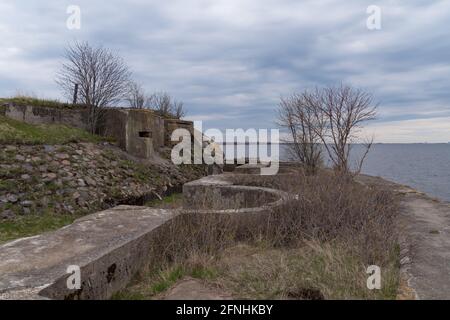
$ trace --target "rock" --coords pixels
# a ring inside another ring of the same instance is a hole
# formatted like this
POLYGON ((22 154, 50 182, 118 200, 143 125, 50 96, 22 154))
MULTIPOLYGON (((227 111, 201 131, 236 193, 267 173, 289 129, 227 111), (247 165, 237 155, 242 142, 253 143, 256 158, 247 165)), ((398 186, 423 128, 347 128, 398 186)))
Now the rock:
POLYGON ((15 215, 12 210, 5 210, 1 212, 0 213, 0 218, 5 220, 8 219, 12 219, 16 216, 15 215))
POLYGON ((72 214, 76 212, 75 211, 74 209, 71 205, 65 204, 63 204, 63 208, 66 212, 67 211, 72 214))
POLYGON ((30 159, 32 160, 30 161, 37 162, 41 161, 41 158, 37 156, 34 156, 30 159))
POLYGON ((45 175, 48 179, 53 180, 57 178, 57 174, 56 174, 52 172, 46 174, 45 175))
POLYGON ((44 148, 45 152, 53 152, 55 151, 55 147, 50 145, 44 145, 44 148))
POLYGON ((46 172, 48 170, 48 166, 46 165, 42 165, 38 167, 39 171, 44 172, 46 172))
POLYGON ((22 210, 23 214, 25 215, 29 215, 31 213, 31 209, 27 207, 23 207, 22 210))
POLYGON ((12 166, 7 164, 0 164, 0 168, 8 171, 12 168, 12 166))
POLYGON ((18 161, 24 161, 25 159, 25 157, 19 154, 15 156, 15 159, 18 161))
POLYGON ((71 180, 69 181, 68 182, 68 186, 72 187, 73 188, 77 187, 77 183, 75 181, 71 180))
POLYGON ((76 192, 72 194, 72 198, 76 200, 77 199, 80 197, 80 193, 76 192))
POLYGON ((87 177, 86 176, 85 181, 89 186, 95 186, 97 185, 96 181, 89 177, 87 177))
POLYGON ((40 206, 45 207, 47 207, 48 206, 50 202, 48 197, 43 197, 40 201, 40 206))
POLYGON ((34 171, 33 166, 28 163, 27 163, 23 165, 22 164, 22 168, 26 171, 28 172, 32 172, 34 171))
POLYGON ((62 160, 70 158, 69 157, 69 155, 65 153, 58 153, 54 156, 57 158, 62 160))
POLYGON ((82 179, 77 179, 78 186, 82 187, 86 186, 86 184, 84 180, 82 179))
POLYGON ((6 145, 5 151, 17 151, 17 147, 16 146, 8 145, 7 147, 6 145))
POLYGON ((14 194, 11 194, 7 195, 7 198, 8 202, 15 203, 19 200, 17 196, 14 194))
POLYGON ((76 153, 79 155, 83 155, 83 151, 81 150, 75 150, 75 154, 76 153))
POLYGON ((23 207, 32 207, 34 204, 34 202, 29 200, 23 200, 25 201, 21 201, 20 204, 23 207))
POLYGON ((27 174, 23 174, 22 176, 21 174, 21 179, 26 180, 28 180, 32 177, 31 176, 27 174))
POLYGON ((67 160, 63 160, 61 163, 66 166, 70 166, 71 162, 67 160))

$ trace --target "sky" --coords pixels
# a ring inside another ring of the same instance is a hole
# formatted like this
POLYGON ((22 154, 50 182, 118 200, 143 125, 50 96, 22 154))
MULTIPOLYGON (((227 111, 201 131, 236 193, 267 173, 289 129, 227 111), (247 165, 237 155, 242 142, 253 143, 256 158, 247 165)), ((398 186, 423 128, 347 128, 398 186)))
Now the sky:
POLYGON ((27 94, 43 98, 64 99, 54 79, 63 61, 64 48, 74 41, 87 41, 93 45, 102 45, 123 57, 132 71, 134 78, 149 92, 166 91, 185 104, 189 120, 202 120, 204 128, 276 128, 277 105, 281 97, 310 88, 345 83, 371 92, 379 103, 377 119, 369 124, 361 133, 362 137, 374 136, 376 142, 450 142, 450 1, 412 0, 211 0, 124 1, 114 0, 42 0, 36 1, 0 0, 0 97, 27 94), (80 29, 69 29, 67 8, 71 5, 80 7, 80 29), (367 28, 367 21, 373 12, 367 12, 368 7, 374 5, 381 9, 380 29, 367 28))

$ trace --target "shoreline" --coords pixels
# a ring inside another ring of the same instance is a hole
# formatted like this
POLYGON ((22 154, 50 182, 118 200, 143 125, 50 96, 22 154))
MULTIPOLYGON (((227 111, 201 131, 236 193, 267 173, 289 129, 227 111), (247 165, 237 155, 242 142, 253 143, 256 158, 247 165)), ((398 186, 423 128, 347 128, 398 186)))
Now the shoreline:
POLYGON ((399 289, 399 298, 430 299, 447 299, 450 294, 450 281, 448 277, 450 270, 447 257, 450 250, 450 202, 432 196, 408 186, 396 183, 383 178, 365 175, 360 175, 357 179, 363 183, 379 185, 400 196, 400 208, 397 220, 399 232, 400 262, 400 271, 401 281, 399 289))

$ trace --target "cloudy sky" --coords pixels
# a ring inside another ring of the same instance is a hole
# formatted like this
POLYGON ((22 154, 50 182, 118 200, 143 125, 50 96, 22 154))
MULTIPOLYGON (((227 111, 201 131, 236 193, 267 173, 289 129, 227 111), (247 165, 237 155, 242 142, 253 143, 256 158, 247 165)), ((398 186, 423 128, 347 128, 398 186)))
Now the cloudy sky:
POLYGON ((103 45, 123 56, 133 71, 135 78, 149 91, 167 91, 186 104, 190 119, 203 120, 206 128, 275 128, 276 107, 280 96, 307 88, 344 82, 371 91, 380 103, 378 119, 367 128, 365 134, 374 134, 377 142, 450 142, 450 1, 414 0, 208 0, 127 1, 79 0, 64 1, 56 0, 27 1, 23 0, 1 0, 0 5, 0 96, 10 96, 18 93, 31 94, 44 98, 62 98, 53 78, 60 65, 65 46, 75 40, 86 40, 93 44, 103 45), (81 10, 81 29, 69 30, 66 26, 68 5, 78 5, 81 10), (381 30, 368 30, 366 23, 369 16, 366 10, 371 4, 381 7, 381 30))

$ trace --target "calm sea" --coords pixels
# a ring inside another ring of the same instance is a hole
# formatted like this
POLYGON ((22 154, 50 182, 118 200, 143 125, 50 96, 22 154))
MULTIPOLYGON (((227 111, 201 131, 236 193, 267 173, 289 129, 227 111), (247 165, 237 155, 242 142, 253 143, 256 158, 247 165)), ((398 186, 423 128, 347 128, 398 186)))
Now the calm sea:
MULTIPOLYGON (((404 184, 443 200, 450 201, 450 144, 374 144, 367 157, 362 169, 362 173, 374 176, 379 176, 398 183, 404 184)), ((351 155, 354 163, 358 156, 362 154, 362 145, 354 145, 351 155)), ((286 145, 280 145, 280 159, 287 160, 286 145)))
MULTIPOLYGON (((379 176, 395 182, 407 185, 435 197, 448 201, 450 201, 450 143, 448 144, 374 144, 367 157, 362 169, 362 173, 374 176, 379 176)), ((359 157, 363 151, 362 145, 353 145, 351 155, 352 163, 356 164, 359 157)), ((280 153, 280 160, 289 160, 288 153, 288 147, 284 144, 280 144, 279 155, 280 153)), ((240 145, 248 155, 249 146, 240 145)))

